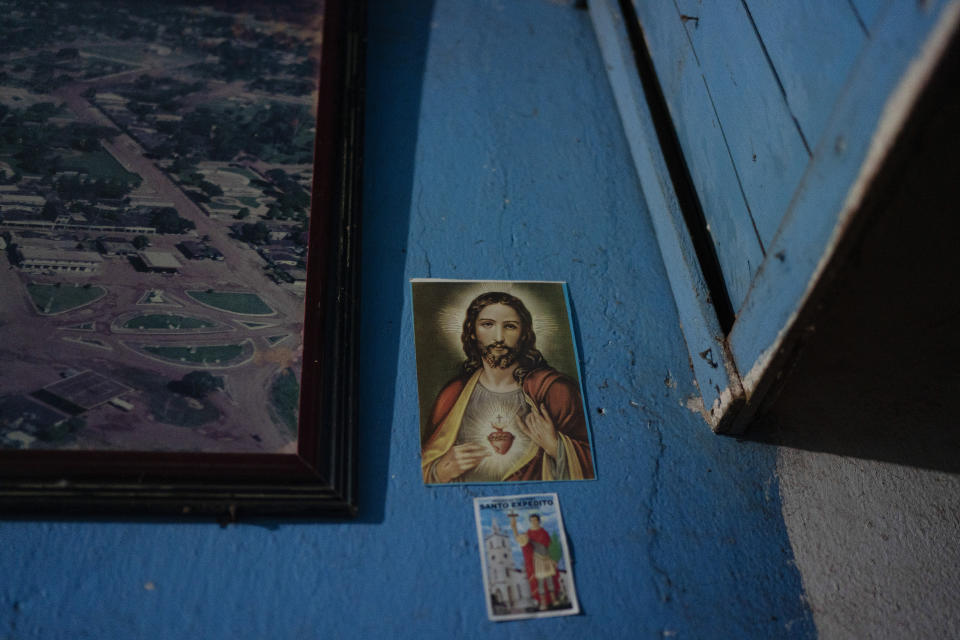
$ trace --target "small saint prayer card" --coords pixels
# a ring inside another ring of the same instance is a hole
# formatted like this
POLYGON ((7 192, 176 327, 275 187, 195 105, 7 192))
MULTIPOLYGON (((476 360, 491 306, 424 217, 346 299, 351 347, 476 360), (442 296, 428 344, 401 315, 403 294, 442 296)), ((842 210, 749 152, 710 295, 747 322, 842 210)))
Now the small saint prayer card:
POLYGON ((569 554, 557 493, 474 498, 474 504, 482 567, 485 600, 489 620, 499 621, 578 614, 580 610, 575 590, 569 554))
POLYGON ((593 479, 595 475, 590 432, 584 402, 566 285, 561 282, 528 282, 429 280, 412 280, 413 304, 419 391, 422 470, 424 484, 517 482, 593 479))

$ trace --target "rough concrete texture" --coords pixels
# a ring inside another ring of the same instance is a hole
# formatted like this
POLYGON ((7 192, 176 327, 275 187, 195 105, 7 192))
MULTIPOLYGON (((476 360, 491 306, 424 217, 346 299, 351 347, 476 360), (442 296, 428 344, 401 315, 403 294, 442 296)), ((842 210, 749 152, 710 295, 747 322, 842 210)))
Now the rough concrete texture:
POLYGON ((863 225, 822 300, 822 310, 807 328, 806 345, 781 393, 751 436, 781 445, 777 463, 786 525, 818 630, 822 638, 960 638, 960 434, 957 417, 960 298, 955 293, 955 278, 960 269, 956 240, 960 235, 960 219, 956 214, 956 140, 960 139, 960 92, 954 82, 960 65, 960 46, 955 42, 933 86, 928 89, 863 213, 863 225))
POLYGON ((960 476, 886 463, 783 448, 777 462, 785 520, 797 564, 820 637, 825 639, 840 638, 960 638, 960 617, 957 610, 960 581, 960 476))

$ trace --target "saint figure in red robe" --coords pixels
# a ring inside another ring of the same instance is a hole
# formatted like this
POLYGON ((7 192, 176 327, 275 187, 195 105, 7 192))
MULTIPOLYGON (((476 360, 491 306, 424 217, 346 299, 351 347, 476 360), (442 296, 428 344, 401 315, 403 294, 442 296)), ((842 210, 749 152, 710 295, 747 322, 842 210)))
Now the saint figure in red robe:
POLYGON ((533 514, 529 516, 530 528, 523 534, 519 534, 515 514, 510 514, 514 538, 521 547, 524 558, 524 567, 532 596, 541 611, 561 604, 565 599, 561 593, 557 565, 550 554, 551 539, 549 533, 541 527, 539 514, 533 514))

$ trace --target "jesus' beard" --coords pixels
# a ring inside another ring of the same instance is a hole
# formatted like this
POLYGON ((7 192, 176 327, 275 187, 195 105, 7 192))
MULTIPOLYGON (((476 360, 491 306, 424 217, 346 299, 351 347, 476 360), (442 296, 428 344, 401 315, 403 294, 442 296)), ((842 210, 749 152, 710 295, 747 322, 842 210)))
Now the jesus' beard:
POLYGON ((501 343, 492 343, 483 348, 482 359, 490 366, 494 368, 505 369, 511 366, 517 360, 517 352, 501 343), (493 352, 497 347, 506 351, 500 355, 493 352))

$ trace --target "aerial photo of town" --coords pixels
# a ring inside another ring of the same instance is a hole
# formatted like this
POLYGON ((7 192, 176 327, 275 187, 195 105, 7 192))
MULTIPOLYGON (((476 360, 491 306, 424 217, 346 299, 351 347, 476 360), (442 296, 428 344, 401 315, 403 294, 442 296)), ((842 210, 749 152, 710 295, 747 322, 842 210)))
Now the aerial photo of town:
POLYGON ((322 0, 283 2, 160 2, 0 0, 0 199, 0 448, 263 453, 293 451, 296 441, 307 248, 322 0))

